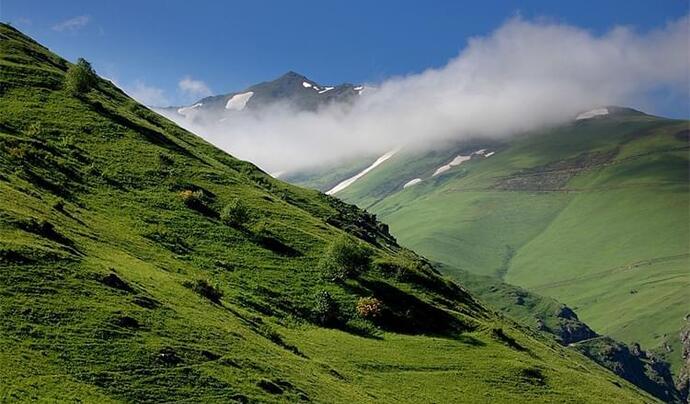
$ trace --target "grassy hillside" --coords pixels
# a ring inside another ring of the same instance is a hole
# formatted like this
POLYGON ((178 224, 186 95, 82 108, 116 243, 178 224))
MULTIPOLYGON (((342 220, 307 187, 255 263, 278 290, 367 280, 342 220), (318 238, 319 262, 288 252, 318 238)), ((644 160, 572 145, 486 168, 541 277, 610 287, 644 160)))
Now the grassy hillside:
POLYGON ((465 402, 494 401, 649 402, 652 398, 596 364, 494 314, 455 284, 442 279, 426 261, 396 245, 385 229, 369 215, 327 196, 275 181, 250 164, 236 160, 133 101, 107 81, 90 78, 80 91, 65 87, 65 72, 76 68, 7 25, 0 25, 0 311, 0 401, 78 401, 314 402, 465 402), (358 262, 361 273, 336 283, 323 276, 324 262, 342 265, 358 262))
POLYGON ((586 356, 665 402, 683 402, 682 386, 677 386, 668 363, 660 359, 658 355, 644 351, 638 344, 624 344, 609 337, 596 334, 589 326, 581 321, 573 310, 552 298, 542 296, 522 288, 507 284, 492 276, 485 276, 453 268, 444 268, 442 265, 438 267, 444 272, 453 273, 453 277, 474 294, 507 316, 530 328, 552 336, 560 343, 585 354, 586 356))
POLYGON ((630 343, 637 342, 660 353, 677 368, 681 359, 678 337, 683 318, 690 311, 686 292, 690 286, 690 226, 690 194, 688 190, 688 122, 654 117, 631 110, 613 108, 610 116, 575 122, 569 125, 498 142, 466 142, 447 147, 442 151, 422 153, 410 151, 396 155, 377 169, 338 194, 340 198, 367 208, 391 226, 391 231, 405 245, 435 260, 479 274, 490 275, 562 301, 577 310, 581 318, 597 331, 630 343), (433 178, 433 171, 459 154, 465 154, 480 148, 488 148, 497 153, 489 158, 475 158, 433 178), (402 185, 416 177, 424 179, 421 183, 403 190, 402 185))

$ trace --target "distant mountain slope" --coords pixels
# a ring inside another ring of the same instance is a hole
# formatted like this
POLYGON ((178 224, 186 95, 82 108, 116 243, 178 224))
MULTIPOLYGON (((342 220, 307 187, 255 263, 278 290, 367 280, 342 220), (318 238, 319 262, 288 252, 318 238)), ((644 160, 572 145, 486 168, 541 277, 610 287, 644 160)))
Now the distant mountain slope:
POLYGON ((313 111, 334 102, 349 102, 363 91, 364 87, 347 83, 329 86, 319 84, 297 73, 290 71, 276 79, 251 86, 242 91, 207 97, 200 100, 188 106, 160 108, 155 109, 174 119, 186 119, 192 122, 202 119, 212 119, 217 121, 229 117, 241 111, 251 111, 270 106, 277 103, 284 103, 297 110, 304 110, 313 111))
POLYGON ((587 359, 494 314, 456 284, 442 279, 425 260, 402 248, 372 216, 335 199, 274 180, 249 163, 238 161, 130 99, 112 84, 92 76, 85 64, 75 67, 7 25, 0 25, 0 312, 0 401, 167 402, 461 402, 650 402, 653 398, 587 359), (347 270, 347 279, 337 283, 327 270, 347 270))
MULTIPOLYGON (((470 140, 430 152, 402 151, 335 195, 377 214, 404 244, 438 261, 476 273, 490 275, 562 301, 577 310, 583 320, 599 331, 629 343, 638 342, 668 359, 677 373, 681 359, 678 332, 690 310, 686 294, 690 286, 690 246, 688 174, 688 122, 654 117, 630 109, 607 107, 607 114, 590 114, 565 126, 498 141, 470 140), (460 156, 468 157, 439 175, 434 173, 460 156), (414 178, 421 181, 405 188, 414 178)), ((319 174, 309 172, 299 184, 310 186, 319 174)))
POLYGON ((443 272, 452 273, 454 278, 474 294, 509 317, 515 319, 526 326, 552 336, 560 343, 585 354, 585 355, 665 402, 684 402, 688 395, 683 390, 682 383, 676 383, 670 371, 668 363, 655 354, 646 352, 637 344, 626 345, 609 337, 599 335, 586 324, 581 321, 573 310, 551 298, 545 297, 521 288, 507 284, 494 277, 475 274, 454 268, 444 268, 441 264, 438 268, 443 272))

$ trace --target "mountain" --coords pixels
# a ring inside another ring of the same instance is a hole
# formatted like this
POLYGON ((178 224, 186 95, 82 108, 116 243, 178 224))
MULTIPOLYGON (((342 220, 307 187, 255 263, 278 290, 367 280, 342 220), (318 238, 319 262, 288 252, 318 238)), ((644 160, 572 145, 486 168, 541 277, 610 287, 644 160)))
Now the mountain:
MULTIPOLYGON (((450 267, 445 274, 454 277, 453 268, 493 277, 568 304, 593 330, 629 344, 638 343, 670 363, 674 374, 680 374, 683 359, 679 335, 688 313, 687 291, 690 286, 690 253, 690 214, 688 121, 651 116, 628 108, 605 107, 586 112, 562 126, 504 139, 472 139, 439 146, 429 151, 403 149, 334 195, 377 214, 404 245, 450 267)), ((354 162, 348 171, 348 165, 286 175, 281 177, 296 184, 331 191, 363 167, 373 163, 378 156, 369 156, 368 163, 354 162)))
POLYGON ((279 103, 284 103, 295 109, 312 111, 332 103, 349 102, 363 92, 364 86, 346 83, 338 85, 328 86, 319 84, 297 73, 290 71, 275 80, 264 82, 248 87, 242 91, 207 97, 187 106, 156 109, 169 117, 175 119, 186 119, 193 122, 200 119, 210 119, 219 120, 228 118, 242 111, 252 111, 279 103))
POLYGON ((373 216, 337 199, 275 180, 251 164, 237 160, 134 101, 109 82, 98 78, 85 61, 71 64, 4 23, 0 27, 0 314, 0 401, 162 402, 167 401, 222 402, 464 402, 497 401, 649 402, 655 399, 597 364, 497 314, 458 285, 441 277, 427 260, 401 247, 373 216))

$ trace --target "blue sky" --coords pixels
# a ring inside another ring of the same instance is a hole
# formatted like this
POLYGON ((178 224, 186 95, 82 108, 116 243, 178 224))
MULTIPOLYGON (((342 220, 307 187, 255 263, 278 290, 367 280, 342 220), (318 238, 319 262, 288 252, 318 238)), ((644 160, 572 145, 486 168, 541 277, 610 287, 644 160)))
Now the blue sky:
MULTIPOLYGON (((99 73, 159 104, 186 104, 209 92, 223 93, 242 89, 257 82, 273 78, 289 70, 294 70, 324 84, 347 82, 377 82, 392 76, 419 72, 430 67, 439 67, 458 54, 472 36, 487 35, 511 17, 518 15, 528 19, 543 18, 585 28, 595 33, 602 33, 617 25, 631 26, 643 32, 688 14, 688 2, 683 0, 645 1, 503 1, 485 0, 471 4, 457 1, 264 1, 205 1, 196 2, 173 0, 63 1, 1 0, 0 20, 9 22, 68 59, 73 60, 81 56, 91 61, 99 73), (186 85, 182 89, 180 81, 186 78, 186 85)), ((677 115, 686 109, 674 110, 669 106, 668 114, 677 115)))

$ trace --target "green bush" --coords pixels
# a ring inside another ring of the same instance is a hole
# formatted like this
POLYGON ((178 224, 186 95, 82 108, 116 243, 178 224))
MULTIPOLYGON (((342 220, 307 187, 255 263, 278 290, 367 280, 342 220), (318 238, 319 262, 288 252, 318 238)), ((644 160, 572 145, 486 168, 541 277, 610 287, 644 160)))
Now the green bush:
POLYGON ((321 261, 319 265, 322 274, 325 279, 336 282, 341 282, 347 279, 355 278, 369 269, 372 260, 371 255, 371 250, 345 236, 343 236, 332 243, 321 261))
POLYGON ((243 227, 251 221, 251 212, 249 207, 240 200, 236 199, 225 206, 222 211, 220 217, 222 222, 230 226, 237 227, 243 227))
POLYGON ((196 209, 205 204, 205 200, 204 196, 203 191, 199 190, 195 191, 189 190, 185 190, 179 193, 180 198, 182 199, 186 206, 196 209))
POLYGON ((97 75, 89 62, 82 58, 79 58, 76 64, 71 65, 65 75, 64 85, 66 90, 73 95, 79 95, 88 92, 96 83, 97 75))
POLYGON ((324 326, 332 326, 338 323, 340 319, 340 310, 338 304, 332 297, 328 291, 320 291, 315 295, 313 313, 315 322, 324 326))

